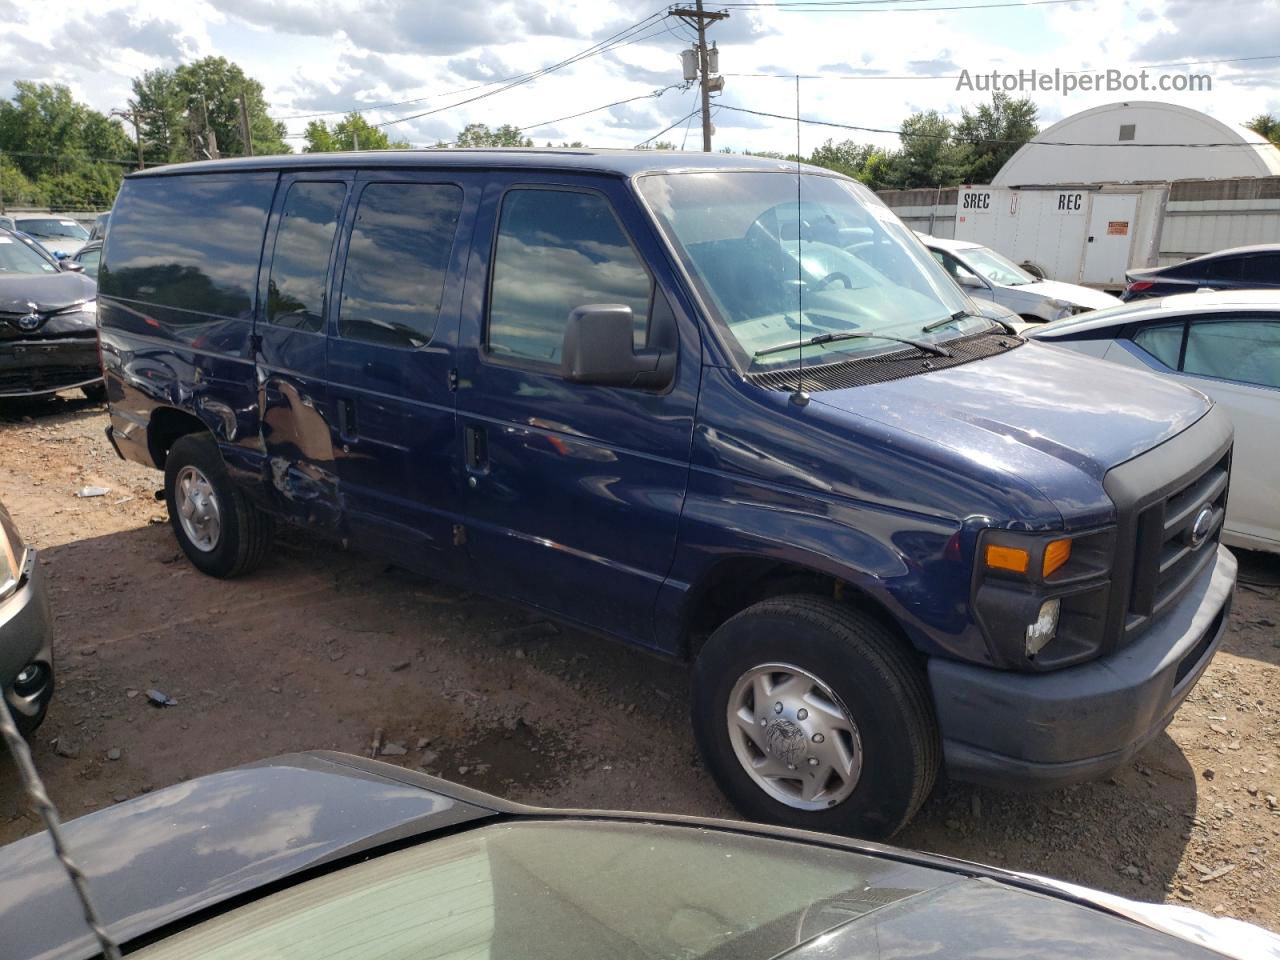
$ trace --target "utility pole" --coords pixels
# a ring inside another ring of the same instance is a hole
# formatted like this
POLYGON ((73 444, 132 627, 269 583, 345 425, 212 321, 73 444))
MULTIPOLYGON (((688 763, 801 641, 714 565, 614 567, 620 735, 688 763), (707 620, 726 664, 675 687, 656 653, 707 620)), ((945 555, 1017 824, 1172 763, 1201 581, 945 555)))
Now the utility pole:
POLYGON ((728 12, 704 12, 703 0, 696 0, 695 8, 672 8, 670 13, 684 20, 695 28, 698 36, 697 51, 701 89, 701 108, 703 143, 703 152, 711 152, 712 126, 710 116, 710 92, 723 90, 723 78, 719 76, 712 78, 706 41, 706 28, 708 24, 728 18, 728 12))
POLYGON ((250 132, 247 102, 247 94, 243 91, 238 99, 240 120, 241 133, 245 156, 252 156, 254 155, 250 132))
POLYGON ((140 123, 136 106, 131 106, 129 110, 111 110, 109 115, 129 119, 135 127, 135 138, 138 161, 138 170, 145 169, 143 149, 140 131, 140 123))

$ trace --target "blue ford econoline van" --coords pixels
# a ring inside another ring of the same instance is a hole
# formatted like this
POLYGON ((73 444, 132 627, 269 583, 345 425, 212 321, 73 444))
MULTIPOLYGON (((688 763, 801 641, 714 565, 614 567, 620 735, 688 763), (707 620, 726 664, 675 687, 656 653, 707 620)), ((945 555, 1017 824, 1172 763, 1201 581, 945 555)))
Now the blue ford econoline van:
POLYGON ((126 178, 113 211, 100 276, 100 339, 111 413, 110 440, 122 456, 162 469, 173 530, 191 562, 214 577, 244 573, 265 557, 276 521, 301 523, 425 573, 538 607, 557 617, 694 663, 694 730, 707 766, 746 816, 817 829, 889 835, 917 811, 943 765, 955 777, 1002 785, 1062 784, 1101 774, 1126 761, 1165 726, 1216 650, 1228 611, 1236 562, 1219 544, 1233 445, 1229 421, 1200 393, 1020 338, 980 315, 912 234, 863 186, 828 171, 738 156, 648 152, 454 150, 250 158, 165 167, 126 178))

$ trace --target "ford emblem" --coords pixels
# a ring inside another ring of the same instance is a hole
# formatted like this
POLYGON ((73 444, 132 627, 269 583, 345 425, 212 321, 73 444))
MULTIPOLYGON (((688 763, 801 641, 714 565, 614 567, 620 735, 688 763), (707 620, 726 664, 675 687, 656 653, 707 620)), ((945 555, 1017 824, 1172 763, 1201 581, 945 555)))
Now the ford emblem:
POLYGON ((1205 504, 1197 514, 1190 531, 1190 545, 1194 548, 1200 547, 1208 537, 1212 529, 1214 517, 1214 511, 1211 505, 1205 504))

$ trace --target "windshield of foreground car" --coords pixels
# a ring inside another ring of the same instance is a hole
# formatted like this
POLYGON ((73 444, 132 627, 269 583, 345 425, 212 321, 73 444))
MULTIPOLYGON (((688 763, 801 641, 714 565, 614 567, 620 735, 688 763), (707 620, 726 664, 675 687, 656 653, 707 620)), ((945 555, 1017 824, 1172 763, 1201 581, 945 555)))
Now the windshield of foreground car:
POLYGON ((21 242, 17 237, 0 234, 0 275, 58 273, 58 268, 21 242))
MULTIPOLYGON (((989 328, 989 320, 967 319, 926 334, 924 326, 959 313, 972 314, 975 308, 909 230, 870 191, 851 181, 819 175, 778 172, 702 172, 645 175, 636 184, 702 293, 705 302, 754 370, 792 366, 799 361, 800 349, 774 352, 771 348, 819 335, 852 332, 941 341, 989 328)), ((861 337, 804 347, 805 364, 903 351, 901 343, 861 337)))
POLYGON ((650 824, 564 820, 500 823, 429 841, 273 893, 131 954, 132 960, 316 960, 376 960, 419 958, 462 960, 645 960, 652 958, 766 960, 833 927, 951 879, 926 869, 820 846, 692 827, 658 827, 650 824))
POLYGON ((32 236, 42 239, 66 239, 87 241, 89 237, 88 231, 74 220, 52 218, 50 219, 22 219, 17 221, 17 229, 32 236))
POLYGON ((977 247, 956 251, 955 256, 970 270, 979 274, 991 283, 1007 286, 1017 286, 1035 282, 1037 279, 1003 256, 986 247, 977 247))

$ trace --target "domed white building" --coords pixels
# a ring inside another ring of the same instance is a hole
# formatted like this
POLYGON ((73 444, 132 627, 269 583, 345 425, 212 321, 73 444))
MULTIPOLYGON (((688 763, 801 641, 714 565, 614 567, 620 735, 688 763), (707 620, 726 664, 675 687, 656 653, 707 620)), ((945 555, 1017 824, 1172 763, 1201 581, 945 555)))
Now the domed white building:
POLYGON ((1091 184, 1280 176, 1280 150, 1246 128, 1224 122, 1191 108, 1163 102, 1133 101, 1098 106, 1069 116, 1039 133, 1033 142, 1022 146, 993 178, 992 185, 1008 187, 1038 185, 1091 184), (1190 147, 1181 144, 1216 144, 1190 147))

